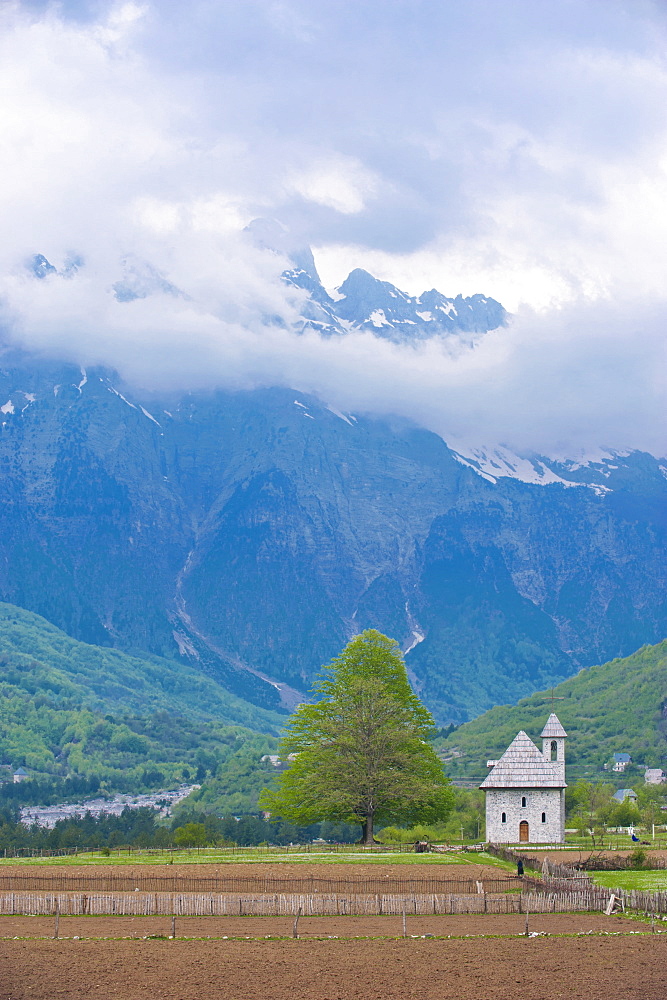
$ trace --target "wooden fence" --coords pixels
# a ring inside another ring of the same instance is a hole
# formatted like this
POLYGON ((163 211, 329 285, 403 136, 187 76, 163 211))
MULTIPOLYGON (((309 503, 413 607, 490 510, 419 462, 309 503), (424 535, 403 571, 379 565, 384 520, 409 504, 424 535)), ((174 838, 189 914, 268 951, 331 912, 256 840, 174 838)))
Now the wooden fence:
POLYGON ((303 875, 280 878, 265 877, 259 872, 250 876, 219 876, 122 873, 111 870, 80 873, 75 874, 62 869, 46 872, 22 871, 18 873, 0 869, 0 891, 75 892, 89 893, 120 892, 204 893, 246 895, 304 894, 325 893, 336 895, 412 895, 453 894, 464 895, 478 892, 480 884, 486 893, 499 893, 517 890, 521 884, 515 877, 505 876, 482 879, 450 879, 439 877, 371 877, 360 879, 325 878, 303 875))
POLYGON ((543 878, 552 877, 561 880, 575 880, 579 883, 587 883, 592 882, 592 876, 574 866, 556 862, 546 857, 542 858, 533 857, 499 845, 489 845, 488 852, 515 865, 521 860, 524 867, 536 871, 541 871, 543 878))
POLYGON ((420 915, 542 913, 604 910, 610 893, 592 890, 583 892, 533 892, 510 894, 417 894, 340 895, 319 893, 297 894, 263 894, 240 896, 200 893, 60 893, 12 892, 0 894, 0 915, 122 915, 233 916, 294 916, 300 913, 304 916, 333 915, 420 915))
MULTIPOLYGON (((308 843, 304 844, 274 845, 231 845, 227 844, 215 847, 196 847, 188 848, 173 845, 156 848, 151 848, 128 845, 108 849, 110 856, 153 856, 157 857, 182 856, 216 859, 222 854, 226 857, 236 857, 243 859, 257 855, 274 855, 314 853, 356 854, 414 853, 414 843, 372 844, 374 845, 356 844, 308 843)), ((106 852, 106 847, 77 847, 52 849, 38 848, 4 848, 1 856, 6 859, 41 858, 84 855, 106 852)), ((479 850, 480 846, 471 846, 453 845, 453 850, 479 850)))
POLYGON ((626 908, 631 909, 650 914, 667 914, 667 892, 658 892, 654 893, 638 890, 617 890, 611 890, 622 899, 626 908))

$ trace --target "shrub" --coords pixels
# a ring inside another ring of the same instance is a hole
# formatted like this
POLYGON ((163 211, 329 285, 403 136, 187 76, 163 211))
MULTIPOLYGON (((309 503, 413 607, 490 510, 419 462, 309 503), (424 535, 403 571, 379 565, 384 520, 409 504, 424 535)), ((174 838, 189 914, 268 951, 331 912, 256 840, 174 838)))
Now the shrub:
POLYGON ((647 868, 647 855, 645 849, 641 847, 636 847, 631 853, 628 858, 628 867, 634 870, 641 870, 647 868))

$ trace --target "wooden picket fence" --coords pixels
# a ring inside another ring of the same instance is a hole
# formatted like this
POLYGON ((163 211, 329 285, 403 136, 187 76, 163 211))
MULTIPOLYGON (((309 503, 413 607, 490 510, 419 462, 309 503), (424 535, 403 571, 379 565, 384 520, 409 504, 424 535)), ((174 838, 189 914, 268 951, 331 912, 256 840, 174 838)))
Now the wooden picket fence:
POLYGON ((548 857, 540 858, 534 857, 501 845, 490 844, 487 848, 488 852, 504 860, 516 865, 520 860, 526 869, 541 871, 543 880, 551 878, 558 880, 576 880, 577 884, 592 884, 592 876, 586 872, 571 865, 555 862, 548 857))
MULTIPOLYGON (((480 880, 472 878, 454 879, 440 876, 388 877, 364 877, 363 881, 336 877, 323 878, 305 874, 279 878, 263 876, 260 871, 250 876, 218 875, 149 874, 93 871, 75 874, 63 869, 46 872, 42 869, 18 872, 0 869, 0 892, 14 891, 102 893, 111 892, 205 893, 244 896, 323 893, 338 896, 415 895, 472 894, 479 891, 480 880)), ((488 893, 515 891, 520 885, 516 878, 500 873, 497 877, 481 879, 482 889, 488 893)))
POLYGON ((295 894, 259 894, 242 896, 202 893, 64 893, 10 892, 0 893, 0 915, 109 915, 246 916, 272 916, 377 915, 481 914, 544 913, 604 910, 609 898, 609 892, 595 888, 583 891, 529 892, 510 894, 449 894, 411 895, 383 894, 371 895, 357 894, 345 896, 321 893, 295 894))
POLYGON ((667 892, 658 892, 652 893, 647 891, 637 890, 617 890, 611 890, 622 899, 626 908, 650 914, 667 914, 667 892))

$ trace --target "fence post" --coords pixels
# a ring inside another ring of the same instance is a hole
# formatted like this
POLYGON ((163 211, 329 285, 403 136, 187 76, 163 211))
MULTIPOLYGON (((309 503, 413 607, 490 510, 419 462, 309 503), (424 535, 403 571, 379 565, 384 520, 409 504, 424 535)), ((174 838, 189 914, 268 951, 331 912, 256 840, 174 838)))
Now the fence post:
POLYGON ((529 937, 529 914, 528 903, 526 907, 525 922, 525 937, 529 937))
POLYGON ((293 927, 292 938, 298 938, 298 925, 299 919, 302 913, 302 906, 299 907, 297 914, 293 923, 293 927))
POLYGON ((406 905, 404 900, 402 915, 402 922, 403 938, 406 938, 407 934, 406 933, 406 905))
POLYGON ((171 938, 175 940, 176 934, 176 917, 175 912, 173 915, 172 913, 171 930, 171 938))
POLYGON ((54 939, 58 939, 59 935, 59 924, 60 902, 58 896, 55 903, 55 911, 54 934, 54 939))

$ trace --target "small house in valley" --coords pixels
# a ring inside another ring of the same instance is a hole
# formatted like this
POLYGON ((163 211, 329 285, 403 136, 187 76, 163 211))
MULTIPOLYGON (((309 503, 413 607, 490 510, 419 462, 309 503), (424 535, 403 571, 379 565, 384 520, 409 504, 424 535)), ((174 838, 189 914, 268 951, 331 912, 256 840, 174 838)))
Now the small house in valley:
POLYGON ((13 776, 13 783, 19 783, 25 780, 29 777, 29 773, 21 766, 14 771, 13 776))
POLYGON ((486 792, 486 838, 491 843, 562 843, 564 839, 565 817, 565 755, 564 742, 567 735, 556 715, 552 713, 541 733, 542 747, 541 752, 524 731, 519 732, 503 755, 497 760, 488 761, 489 773, 480 786, 486 792))
POLYGON ((279 767, 281 763, 280 755, 276 754, 265 754, 260 758, 260 762, 265 763, 270 763, 275 767, 279 767))
POLYGON ((618 803, 622 803, 627 800, 632 804, 636 804, 638 796, 633 788, 624 788, 616 791, 612 796, 612 800, 618 803))
POLYGON ((615 772, 620 773, 624 772, 631 762, 631 757, 629 753, 623 752, 619 752, 613 754, 613 761, 612 770, 615 772))

